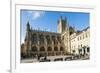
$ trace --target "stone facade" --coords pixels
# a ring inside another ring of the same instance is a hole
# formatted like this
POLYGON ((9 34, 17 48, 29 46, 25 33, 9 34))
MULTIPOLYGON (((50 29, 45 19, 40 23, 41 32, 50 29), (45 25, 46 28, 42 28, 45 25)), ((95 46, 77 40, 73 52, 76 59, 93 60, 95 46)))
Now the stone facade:
MULTIPOLYGON (((83 53, 84 50, 82 51, 81 52, 82 48, 86 48, 90 46, 89 43, 90 42, 89 39, 90 38, 89 35, 90 37, 89 32, 90 34, 89 30, 90 32, 89 28, 86 29, 80 32, 76 32, 76 31, 72 34, 70 35, 69 27, 66 17, 63 19, 61 16, 58 21, 58 28, 57 33, 55 32, 51 32, 45 31, 35 30, 31 28, 30 27, 29 21, 26 26, 27 27, 26 30, 26 34, 25 39, 23 44, 21 44, 21 57, 27 57, 42 56, 53 56, 66 55, 75 54, 79 54, 83 53), (83 38, 85 39, 80 39, 83 38), (89 37, 86 37, 87 36, 89 37)), ((89 51, 84 51, 87 52, 89 51)))
POLYGON ((71 53, 74 54, 80 54, 84 55, 85 54, 89 54, 90 52, 90 28, 88 26, 87 28, 79 32, 75 32, 70 36, 71 44, 71 53))
POLYGON ((68 33, 69 35, 68 28, 66 26, 67 22, 66 24, 66 18, 64 19, 63 20, 61 16, 58 22, 58 33, 45 31, 35 30, 34 31, 31 27, 30 29, 30 25, 28 21, 26 28, 27 26, 25 40, 23 44, 21 46, 21 55, 24 56, 37 56, 35 55, 42 56, 53 56, 60 55, 64 55, 69 53, 67 50, 69 49, 68 45, 69 43, 67 42, 69 42, 68 38, 69 40, 69 36, 68 33))

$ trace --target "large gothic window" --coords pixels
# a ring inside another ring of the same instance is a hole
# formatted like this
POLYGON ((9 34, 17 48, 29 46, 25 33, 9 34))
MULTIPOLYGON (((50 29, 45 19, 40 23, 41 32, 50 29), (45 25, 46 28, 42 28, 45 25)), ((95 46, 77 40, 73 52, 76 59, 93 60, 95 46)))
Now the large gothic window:
POLYGON ((58 51, 58 47, 54 47, 54 51, 58 51))
POLYGON ((40 51, 45 51, 45 49, 46 48, 42 47, 41 46, 40 51))
POLYGON ((48 47, 47 51, 52 51, 52 48, 50 47, 48 47))
POLYGON ((37 47, 35 45, 33 48, 32 46, 32 51, 35 52, 37 51, 37 47))
POLYGON ((64 51, 64 48, 62 47, 60 47, 60 51, 64 51))

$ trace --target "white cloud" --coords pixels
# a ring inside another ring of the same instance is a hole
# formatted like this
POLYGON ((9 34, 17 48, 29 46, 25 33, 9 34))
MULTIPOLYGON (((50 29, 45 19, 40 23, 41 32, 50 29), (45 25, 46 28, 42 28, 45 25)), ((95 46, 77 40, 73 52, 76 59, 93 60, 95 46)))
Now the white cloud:
POLYGON ((32 19, 35 20, 38 18, 39 18, 44 15, 45 12, 43 11, 28 11, 28 14, 29 12, 32 16, 32 19))

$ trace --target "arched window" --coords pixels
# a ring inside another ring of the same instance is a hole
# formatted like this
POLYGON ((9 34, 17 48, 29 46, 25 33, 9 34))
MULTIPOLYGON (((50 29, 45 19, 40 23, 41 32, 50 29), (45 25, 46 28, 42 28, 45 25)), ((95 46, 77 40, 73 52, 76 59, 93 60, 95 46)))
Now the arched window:
POLYGON ((54 47, 54 51, 58 51, 58 47, 54 47))
POLYGON ((41 46, 40 51, 45 51, 45 49, 46 48, 42 47, 41 46))
POLYGON ((52 48, 50 47, 48 47, 47 51, 52 51, 52 48))
POLYGON ((37 51, 37 47, 35 45, 33 48, 32 46, 32 51, 35 52, 37 51))
POLYGON ((64 48, 62 47, 60 47, 60 51, 64 51, 64 48))

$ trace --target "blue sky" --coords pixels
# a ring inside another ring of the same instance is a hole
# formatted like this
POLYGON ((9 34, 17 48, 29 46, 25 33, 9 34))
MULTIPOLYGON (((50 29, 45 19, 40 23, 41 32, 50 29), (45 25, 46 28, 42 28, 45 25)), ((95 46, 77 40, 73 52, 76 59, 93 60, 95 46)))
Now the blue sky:
POLYGON ((26 25, 29 20, 30 25, 33 29, 40 30, 44 30, 52 32, 57 32, 57 22, 61 15, 63 19, 64 18, 66 17, 69 25, 69 26, 73 26, 76 28, 74 29, 81 30, 89 26, 89 20, 90 16, 89 18, 89 13, 75 12, 63 12, 49 11, 42 11, 28 10, 21 10, 20 12, 21 16, 20 21, 21 19, 21 41, 22 43, 25 37, 26 29, 26 25))

